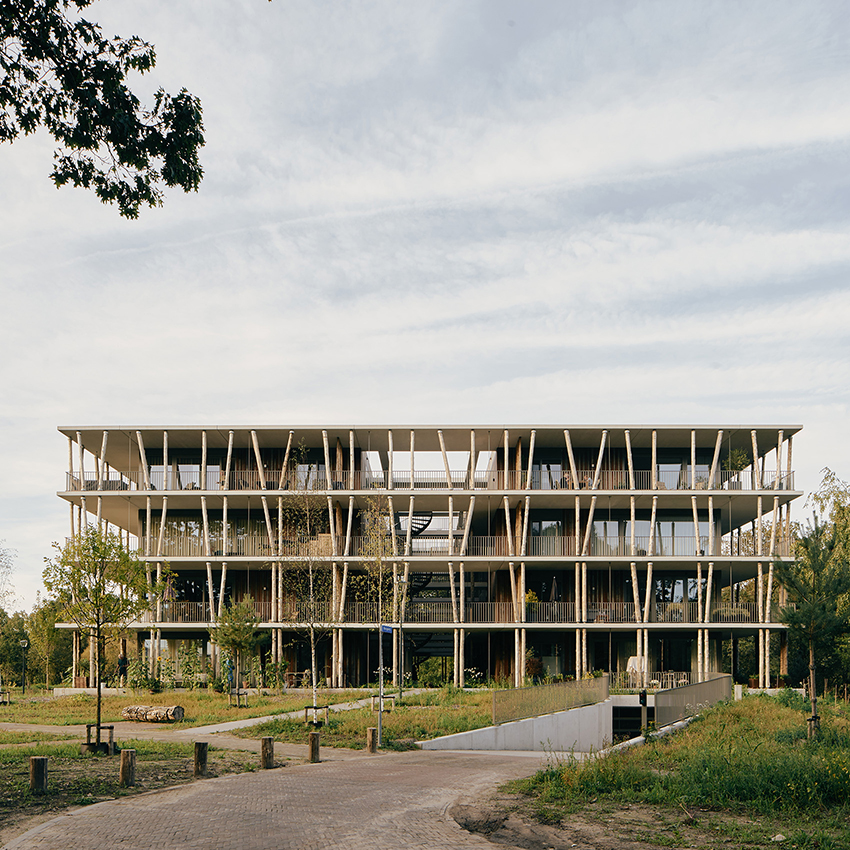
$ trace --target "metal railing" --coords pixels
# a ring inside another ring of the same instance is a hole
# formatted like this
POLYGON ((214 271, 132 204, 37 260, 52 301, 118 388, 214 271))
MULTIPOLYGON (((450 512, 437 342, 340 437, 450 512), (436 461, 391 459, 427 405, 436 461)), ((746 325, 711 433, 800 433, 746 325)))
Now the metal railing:
POLYGON ((698 674, 687 671, 651 671, 644 674, 640 672, 611 672, 611 692, 630 692, 643 690, 654 691, 662 689, 671 689, 688 686, 698 680, 698 674))
MULTIPOLYGON (((411 538, 410 552, 405 552, 406 540, 403 534, 396 534, 398 557, 413 556, 449 557, 454 556, 502 558, 517 557, 546 558, 583 557, 575 554, 583 545, 572 536, 528 536, 524 555, 520 551, 521 541, 514 541, 513 553, 506 536, 471 536, 463 552, 463 535, 459 533, 452 536, 423 536, 411 538)), ((251 557, 263 559, 308 557, 327 558, 344 555, 346 540, 344 535, 319 534, 309 539, 284 539, 279 550, 276 533, 270 542, 267 532, 255 531, 248 533, 234 523, 230 526, 226 537, 220 532, 221 522, 213 522, 210 536, 210 557, 251 557)), ((720 538, 714 539, 714 552, 710 551, 708 536, 701 536, 698 542, 691 536, 635 536, 633 549, 630 537, 591 537, 586 555, 590 557, 671 557, 684 558, 729 556, 721 551, 720 538)), ((165 532, 161 557, 205 557, 203 536, 200 529, 188 532, 165 532)), ((347 556, 355 558, 369 555, 363 538, 354 535, 350 540, 347 556)), ((151 557, 155 556, 159 535, 159 528, 154 524, 151 531, 151 557)), ((791 552, 788 540, 777 540, 776 554, 782 556, 791 552)), ((140 554, 144 554, 144 543, 140 543, 140 554)), ((754 557, 748 553, 742 553, 741 557, 754 557)))
MULTIPOLYGON (((447 599, 409 600, 404 611, 404 624, 495 624, 516 623, 566 625, 579 625, 574 602, 539 602, 525 604, 525 620, 516 621, 514 605, 509 602, 468 602, 458 608, 458 618, 455 622, 451 600, 447 599)), ((320 599, 312 607, 307 600, 285 600, 280 622, 332 622, 330 601, 320 599)), ((210 614, 206 603, 191 601, 163 600, 161 621, 166 622, 207 622, 210 614)), ((585 623, 611 623, 640 625, 635 623, 633 603, 589 603, 585 623)), ((696 617, 697 603, 657 603, 650 611, 650 623, 679 622, 700 625, 696 617), (684 615, 691 619, 680 619, 684 615)), ((755 603, 741 603, 735 606, 720 606, 712 609, 709 622, 753 624, 759 622, 755 603)), ((377 603, 348 601, 342 622, 353 623, 377 623, 377 603)), ((272 603, 255 600, 254 607, 258 619, 263 622, 272 622, 272 603)), ((664 673, 664 687, 672 687, 680 681, 669 678, 687 674, 664 673)), ((388 624, 392 618, 388 606, 383 619, 388 624)), ((150 622, 152 614, 143 615, 142 622, 150 622)))
POLYGON ((492 695, 492 720, 494 725, 539 716, 582 706, 597 704, 607 699, 609 695, 609 679, 607 674, 600 677, 559 683, 504 690, 493 690, 492 695))
MULTIPOLYGON (((412 482, 409 470, 393 470, 391 489, 388 472, 355 470, 353 476, 345 470, 327 472, 316 467, 287 471, 282 480, 280 470, 264 470, 264 477, 252 469, 232 469, 227 476, 219 467, 208 469, 204 477, 200 469, 184 470, 172 466, 167 470, 151 469, 148 476, 152 490, 171 492, 189 490, 221 491, 227 486, 227 491, 306 491, 390 489, 407 490, 445 490, 450 489, 465 490, 525 490, 528 482, 528 470, 477 470, 472 474, 467 470, 414 470, 412 482)), ((781 473, 775 488, 776 471, 767 471, 760 477, 750 469, 738 472, 717 470, 711 490, 794 490, 794 471, 781 473)), ((99 479, 95 471, 86 472, 81 479, 78 472, 66 473, 66 491, 97 490, 109 491, 146 489, 144 474, 140 469, 123 472, 110 470, 99 479)), ((566 470, 532 469, 530 490, 562 490, 575 491, 592 489, 596 477, 596 470, 577 470, 576 479, 566 470)), ((654 490, 708 490, 710 482, 708 472, 698 472, 692 482, 690 470, 676 471, 659 470, 654 477, 654 490)), ((596 490, 631 490, 628 471, 602 469, 599 474, 596 490)), ((653 476, 650 470, 635 470, 635 490, 653 490, 653 476)))
POLYGON ((708 673, 703 675, 704 681, 657 691, 655 695, 655 723, 659 728, 692 716, 718 702, 731 699, 732 689, 732 676, 728 674, 708 673))

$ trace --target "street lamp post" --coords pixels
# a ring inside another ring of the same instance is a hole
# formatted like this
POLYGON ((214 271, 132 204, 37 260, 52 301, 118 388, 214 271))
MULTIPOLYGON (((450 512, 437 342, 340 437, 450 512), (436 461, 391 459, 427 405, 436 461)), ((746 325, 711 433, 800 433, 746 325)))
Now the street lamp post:
POLYGON ((28 645, 28 640, 22 638, 19 643, 22 649, 22 696, 25 695, 26 677, 26 656, 28 645))

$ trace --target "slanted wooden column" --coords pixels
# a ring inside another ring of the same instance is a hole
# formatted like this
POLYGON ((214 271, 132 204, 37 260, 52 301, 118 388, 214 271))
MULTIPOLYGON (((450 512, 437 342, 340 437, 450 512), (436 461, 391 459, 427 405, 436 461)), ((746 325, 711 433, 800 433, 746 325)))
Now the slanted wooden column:
POLYGON ((265 492, 266 489, 266 483, 264 466, 259 446, 257 434, 255 430, 251 430, 251 438, 258 472, 258 476, 260 484, 260 489, 265 492))
POLYGON ((447 487, 450 491, 453 489, 451 473, 449 464, 442 430, 437 431, 446 477, 447 487))
POLYGON ((711 490, 717 489, 717 469, 719 461, 722 444, 723 434, 723 430, 718 430, 713 458, 709 476, 708 489, 711 490))
MULTIPOLYGON (((635 621, 638 626, 636 630, 636 657, 642 658, 643 631, 640 627, 642 620, 642 612, 641 608, 638 578, 636 566, 636 562, 632 561, 630 564, 630 569, 635 617, 635 621)), ((631 548, 634 550, 634 543, 631 548)))
POLYGON ((760 472, 759 455, 757 439, 757 432, 753 429, 751 432, 751 437, 753 456, 752 462, 753 470, 753 487, 759 490, 763 489, 760 472))
POLYGON ((288 489, 288 470, 292 441, 294 432, 290 429, 288 436, 284 457, 281 468, 278 485, 278 490, 288 489))
POLYGON ((601 472, 604 459, 604 453, 608 434, 608 430, 603 430, 601 438, 599 451, 591 490, 598 490, 601 477, 601 472))
POLYGON ((144 486, 146 490, 151 490, 150 471, 146 456, 146 452, 142 436, 141 431, 137 429, 136 436, 138 445, 141 467, 143 475, 144 486))
POLYGON ((570 467, 571 485, 570 489, 578 490, 579 488, 578 476, 574 456, 569 430, 565 430, 564 433, 567 453, 570 467))
MULTIPOLYGON (((645 593, 645 598, 643 614, 643 622, 646 623, 650 621, 651 609, 650 607, 653 599, 653 562, 649 561, 647 565, 647 581, 645 593)), ((644 660, 643 667, 643 688, 647 685, 649 669, 649 630, 644 628, 643 641, 644 660)))
POLYGON ((207 586, 209 616, 211 623, 214 619, 214 592, 212 570, 212 565, 210 559, 211 553, 209 523, 206 496, 201 496, 201 502, 203 526, 204 538, 204 552, 206 560, 207 586))
POLYGON ((532 485, 532 471, 536 437, 536 430, 532 430, 530 435, 529 450, 528 466, 525 485, 525 490, 530 490, 532 485))
MULTIPOLYGON (((704 623, 708 625, 711 621, 711 614, 713 587, 713 581, 714 565, 713 561, 709 561, 704 608, 704 623)), ((703 656, 703 662, 705 673, 709 672, 710 663, 709 646, 709 628, 703 630, 704 643, 703 656)))
POLYGON ((228 442, 226 458, 224 483, 223 490, 228 491, 229 489, 232 454, 234 439, 234 433, 231 429, 228 434, 228 442))

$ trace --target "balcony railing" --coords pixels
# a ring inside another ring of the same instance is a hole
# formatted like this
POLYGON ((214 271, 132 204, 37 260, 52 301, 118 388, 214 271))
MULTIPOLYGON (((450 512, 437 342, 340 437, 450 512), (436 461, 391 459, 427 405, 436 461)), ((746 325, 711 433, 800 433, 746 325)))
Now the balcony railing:
MULTIPOLYGON (((436 624, 511 624, 515 622, 515 611, 511 602, 469 602, 458 608, 459 620, 454 619, 452 602, 448 599, 414 599, 405 606, 403 622, 405 626, 436 624)), ((271 601, 254 601, 254 610, 259 621, 304 624, 333 622, 330 601, 320 599, 312 605, 305 599, 284 601, 281 620, 274 619, 271 601)), ((573 602, 539 602, 526 604, 524 624, 574 625, 578 624, 576 607, 573 602)), ((209 609, 207 603, 194 601, 162 600, 160 623, 209 623, 209 609)), ((585 623, 637 624, 634 617, 634 604, 621 602, 590 603, 587 608, 585 623)), ((650 610, 649 623, 687 623, 699 626, 696 602, 656 603, 650 610)), ((709 623, 757 624, 758 620, 756 605, 752 602, 733 605, 712 606, 709 623)), ((346 606, 342 623, 373 624, 378 622, 378 603, 349 601, 346 606)), ((155 613, 147 612, 141 618, 141 622, 152 622, 157 619, 155 613)), ((389 622, 391 614, 387 607, 382 621, 389 622)))
MULTIPOLYGON (((345 535, 336 536, 336 548, 331 534, 321 534, 306 540, 283 539, 279 552, 277 536, 270 542, 267 534, 247 533, 232 528, 228 535, 211 533, 209 557, 205 552, 204 539, 200 533, 165 533, 159 557, 215 558, 246 557, 267 561, 279 559, 315 558, 370 557, 364 537, 350 538, 348 551, 345 555, 345 535)), ((462 552, 463 536, 459 534, 452 537, 412 537, 410 551, 405 553, 405 536, 399 534, 396 539, 398 557, 423 557, 554 558, 574 558, 584 544, 571 536, 531 536, 527 539, 525 554, 519 554, 519 541, 515 541, 513 554, 506 536, 471 536, 468 540, 466 550, 462 552)), ((614 558, 674 557, 679 558, 728 557, 728 548, 720 537, 714 538, 714 551, 710 550, 708 536, 701 536, 698 541, 690 536, 635 536, 633 552, 630 537, 592 537, 586 556, 614 558)), ((776 540, 775 555, 787 556, 792 550, 788 540, 776 540)), ((154 528, 151 536, 149 557, 157 557, 158 530, 154 528)), ((145 555, 144 539, 139 541, 139 554, 145 555)), ((392 550, 389 536, 386 541, 387 557, 392 550)), ((752 552, 742 550, 741 557, 755 557, 752 552)))
MULTIPOLYGON (((412 478, 409 470, 393 470, 391 489, 388 472, 355 471, 352 477, 348 471, 332 471, 328 477, 323 469, 293 470, 281 477, 280 470, 265 470, 263 478, 256 470, 231 470, 226 480, 223 472, 217 467, 206 472, 205 482, 200 471, 151 470, 149 474, 151 489, 166 492, 194 490, 219 491, 307 491, 392 489, 397 490, 525 490, 529 472, 512 470, 475 471, 473 475, 466 470, 415 470, 412 478)), ((66 491, 90 491, 145 490, 146 486, 143 471, 120 472, 111 470, 99 479, 95 472, 86 472, 82 480, 78 473, 66 473, 66 491)), ((794 490, 794 472, 781 472, 775 489, 776 471, 765 471, 759 487, 758 475, 749 469, 739 472, 717 470, 712 490, 794 490)), ((530 490, 587 490, 592 488, 596 475, 595 470, 578 470, 575 481, 569 471, 535 470, 531 474, 530 490)), ((692 483, 690 471, 659 470, 655 477, 654 490, 708 490, 710 481, 708 473, 695 475, 692 483)), ((631 487, 628 471, 602 469, 597 484, 597 490, 627 490, 631 487)), ((651 470, 635 470, 635 490, 644 491, 654 489, 651 470)))
POLYGON ((611 673, 611 681, 610 688, 611 692, 638 691, 645 688, 649 691, 664 690, 687 686, 698 682, 700 678, 698 673, 686 671, 651 671, 646 673, 636 672, 619 672, 611 673))

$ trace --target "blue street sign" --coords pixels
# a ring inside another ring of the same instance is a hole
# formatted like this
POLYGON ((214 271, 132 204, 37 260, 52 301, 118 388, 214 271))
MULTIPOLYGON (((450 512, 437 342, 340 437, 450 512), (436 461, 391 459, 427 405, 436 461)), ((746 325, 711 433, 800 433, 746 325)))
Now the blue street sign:
POLYGON ((393 627, 389 625, 382 625, 381 628, 382 633, 388 634, 392 634, 393 631, 393 627))

